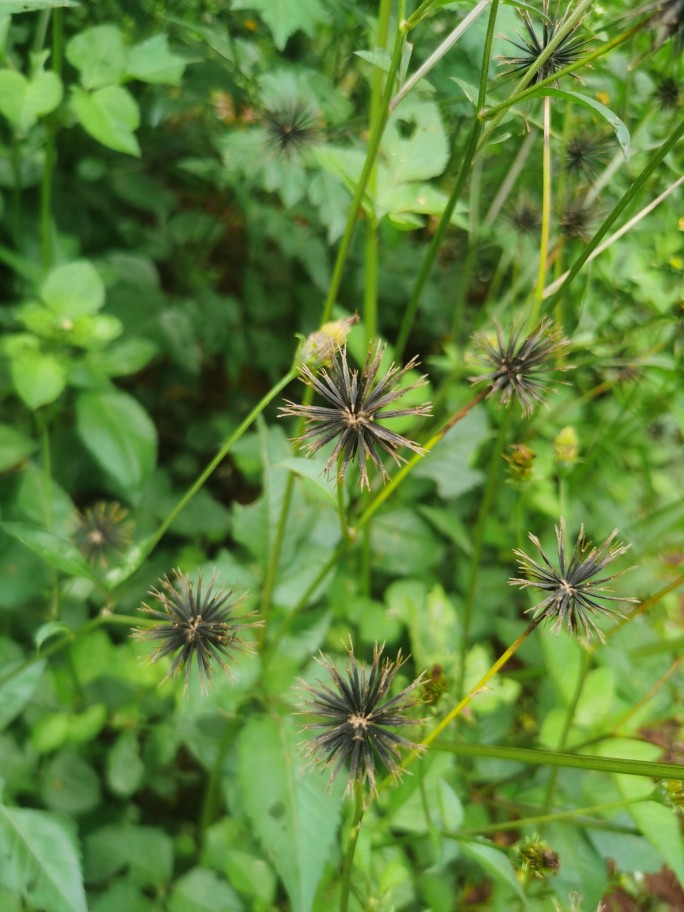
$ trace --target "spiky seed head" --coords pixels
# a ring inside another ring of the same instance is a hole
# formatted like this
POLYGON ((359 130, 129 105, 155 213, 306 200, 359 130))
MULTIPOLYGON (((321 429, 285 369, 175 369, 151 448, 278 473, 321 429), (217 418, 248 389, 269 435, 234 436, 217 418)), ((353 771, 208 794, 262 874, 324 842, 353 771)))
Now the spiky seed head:
POLYGON ((592 236, 594 228, 594 214, 591 208, 579 200, 567 205, 560 215, 559 222, 559 229, 562 235, 569 239, 575 239, 586 241, 592 236))
POLYGON ((416 691, 423 682, 423 674, 394 696, 390 695, 392 684, 397 673, 407 661, 399 651, 395 660, 382 659, 384 645, 375 644, 371 667, 357 660, 350 638, 346 669, 342 673, 333 662, 322 653, 317 661, 327 672, 330 680, 326 683, 318 680, 313 684, 302 681, 301 686, 308 699, 301 706, 303 714, 317 717, 315 721, 304 726, 304 730, 319 730, 303 747, 304 754, 315 764, 324 767, 332 767, 330 781, 347 765, 349 778, 347 791, 351 790, 356 782, 366 782, 372 795, 376 790, 376 766, 378 759, 396 779, 401 775, 401 751, 423 750, 421 746, 396 733, 393 729, 414 725, 421 721, 409 718, 405 712, 422 701, 416 691))
POLYGON ((300 101, 290 101, 264 111, 261 118, 268 137, 277 154, 289 157, 299 156, 309 146, 315 142, 318 132, 317 128, 316 117, 307 105, 300 101))
POLYGON ((498 394, 503 405, 508 406, 514 399, 518 401, 524 416, 530 416, 537 406, 545 402, 547 392, 557 381, 552 376, 555 371, 569 369, 558 362, 569 343, 551 322, 545 319, 528 335, 523 338, 520 327, 512 327, 505 338, 501 324, 495 321, 496 336, 483 332, 476 333, 472 338, 480 353, 480 363, 488 371, 480 376, 470 378, 472 383, 488 382, 492 388, 488 395, 498 394))
POLYGON ((666 110, 672 110, 680 106, 680 89, 677 80, 672 77, 666 76, 659 79, 653 94, 654 99, 666 110))
POLYGON ((516 205, 507 210, 507 215, 509 220, 516 230, 522 234, 533 234, 540 228, 541 220, 539 206, 535 204, 525 197, 522 197, 516 205))
MULTIPOLYGON (((517 35, 519 40, 507 39, 520 53, 516 55, 499 57, 507 68, 505 75, 524 75, 546 50, 551 42, 565 25, 572 11, 572 4, 568 5, 562 16, 555 18, 549 16, 548 9, 549 5, 548 0, 543 0, 541 16, 541 31, 537 27, 527 9, 517 9, 525 27, 525 35, 517 35)), ((580 19, 564 38, 533 76, 530 82, 532 86, 571 64, 580 60, 591 39, 584 39, 576 34, 584 19, 580 19)), ((573 73, 573 77, 581 81, 580 77, 573 73)))
POLYGON ((310 406, 286 400, 287 405, 280 408, 280 416, 304 417, 309 427, 296 441, 300 444, 308 444, 306 454, 311 456, 327 443, 337 440, 325 467, 327 475, 336 466, 338 484, 342 482, 348 465, 358 457, 361 487, 371 488, 366 464, 369 459, 379 470, 385 480, 389 476, 380 458, 380 450, 387 452, 398 465, 406 461, 396 452, 401 446, 418 453, 425 452, 418 444, 384 426, 381 422, 388 418, 431 415, 431 403, 407 408, 388 408, 410 390, 423 386, 428 381, 425 376, 405 387, 399 386, 399 380, 419 363, 415 357, 401 369, 392 364, 383 377, 377 378, 386 346, 379 342, 370 347, 361 376, 349 366, 346 346, 336 348, 331 357, 329 368, 322 367, 315 373, 306 365, 300 366, 301 378, 331 405, 327 406, 310 406))
POLYGON ((149 594, 160 607, 151 607, 144 603, 140 609, 158 621, 152 626, 136 630, 134 636, 140 639, 158 641, 159 645, 151 657, 152 662, 173 654, 173 659, 164 680, 184 670, 186 693, 189 686, 190 674, 193 663, 198 667, 201 689, 205 692, 216 663, 230 674, 230 669, 225 659, 235 652, 250 652, 253 647, 251 643, 242 639, 242 631, 247 628, 263 626, 263 620, 251 620, 256 616, 255 612, 237 614, 245 595, 233 597, 233 592, 216 587, 216 572, 205 590, 201 573, 195 581, 177 568, 171 575, 171 579, 164 577, 160 583, 160 588, 152 588, 149 594))
POLYGON ((591 183, 596 175, 600 165, 605 163, 608 146, 604 136, 595 134, 585 131, 569 137, 565 147, 565 170, 576 179, 582 177, 591 183))
POLYGON ((526 838, 517 849, 517 854, 520 860, 521 870, 533 878, 543 880, 550 874, 556 874, 560 867, 559 855, 545 841, 541 840, 538 833, 526 838))
POLYGON ((554 632, 559 631, 563 625, 572 635, 583 635, 590 640, 593 631, 602 643, 605 638, 596 623, 597 616, 624 617, 620 611, 604 602, 637 602, 637 599, 610 595, 611 590, 603 585, 627 571, 596 578, 606 566, 629 550, 629 545, 614 542, 617 535, 616 528, 600 547, 594 547, 586 538, 582 525, 569 562, 566 558, 564 521, 562 517, 556 531, 558 552, 556 567, 551 563, 536 536, 529 532, 529 537, 541 557, 541 561, 534 559, 521 550, 515 550, 520 570, 527 577, 508 580, 510 585, 537 590, 545 594, 544 600, 526 611, 536 619, 542 617, 554 622, 554 632))
POLYGON ((100 501, 78 514, 77 526, 72 537, 74 542, 89 563, 106 568, 112 558, 120 558, 131 543, 132 523, 126 521, 129 511, 118 503, 100 501))

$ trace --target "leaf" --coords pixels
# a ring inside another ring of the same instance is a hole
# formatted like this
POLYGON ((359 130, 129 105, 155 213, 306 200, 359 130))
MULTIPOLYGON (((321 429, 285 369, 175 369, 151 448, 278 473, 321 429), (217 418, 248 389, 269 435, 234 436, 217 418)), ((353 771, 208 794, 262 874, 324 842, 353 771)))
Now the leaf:
POLYGON ((0 14, 5 15, 32 11, 66 7, 75 7, 79 4, 73 0, 0 0, 0 14))
POLYGON ((19 522, 1 522, 0 526, 4 531, 21 542, 37 554, 48 563, 73 577, 85 577, 99 584, 99 579, 78 550, 71 542, 55 535, 46 529, 29 523, 19 522))
POLYGON ((393 185, 410 181, 427 180, 441 174, 446 166, 449 158, 449 147, 439 108, 433 101, 409 99, 390 117, 382 141, 382 153, 388 165, 393 185))
POLYGON ((0 111, 20 132, 25 133, 37 122, 38 118, 51 112, 58 106, 62 98, 62 82, 53 72, 37 72, 30 81, 20 73, 10 70, 0 70, 0 111))
POLYGON ((89 261, 80 260, 57 267, 50 272, 41 286, 40 294, 46 305, 57 314, 68 317, 73 317, 86 314, 93 314, 103 306, 105 298, 105 288, 97 270, 89 261))
POLYGON ((66 372, 56 357, 33 350, 23 350, 11 358, 11 375, 16 392, 28 407, 34 410, 54 401, 60 396, 66 385, 66 372))
POLYGON ((134 46, 129 50, 126 68, 126 76, 153 84, 161 84, 180 85, 186 63, 185 59, 174 54, 169 50, 167 36, 163 34, 158 34, 134 46))
POLYGON ((40 908, 48 912, 87 912, 87 907, 79 858, 72 834, 59 818, 40 810, 8 808, 0 805, 0 853, 2 858, 3 881, 12 880, 16 891, 24 897, 32 908, 40 908))
POLYGON ((56 636, 65 635, 69 637, 73 635, 73 630, 65 623, 58 621, 49 621, 40 626, 34 635, 34 642, 37 650, 39 651, 44 643, 49 639, 56 636))
POLYGON ((248 816, 260 841, 268 852, 289 894, 293 912, 311 912, 316 889, 331 851, 338 825, 341 805, 341 781, 331 794, 326 789, 326 777, 306 767, 298 757, 293 724, 289 719, 276 716, 251 717, 241 734, 238 745, 238 775, 242 797, 248 816))
POLYGON ((103 145, 114 150, 137 157, 141 155, 139 145, 133 131, 140 125, 140 115, 137 103, 128 91, 118 86, 109 86, 88 94, 77 87, 72 88, 71 104, 79 121, 87 133, 103 145))
POLYGON ((616 136, 626 160, 629 160, 630 148, 630 135, 628 129, 621 119, 608 108, 593 98, 577 92, 545 86, 531 91, 527 97, 535 97, 550 96, 563 98, 580 104, 596 113, 606 121, 615 132, 616 136))
POLYGON ((0 730, 4 730, 11 722, 21 714, 30 701, 40 682, 46 664, 41 660, 13 673, 11 665, 3 667, 3 677, 11 674, 0 686, 0 730))
POLYGON ((355 55, 381 70, 384 72, 389 72, 391 61, 391 56, 385 50, 376 47, 370 50, 359 50, 354 52, 355 55))
POLYGON ((243 905, 238 895, 227 882, 212 871, 202 868, 194 868, 175 882, 168 903, 169 912, 242 912, 243 905))
POLYGON ((76 401, 77 430, 86 447, 103 469, 108 472, 122 489, 129 494, 135 494, 139 492, 153 471, 156 459, 156 430, 147 413, 137 401, 127 394, 117 391, 101 392, 81 392, 76 401))
POLYGON ((108 756, 107 771, 107 781, 109 786, 115 794, 125 797, 132 795, 138 788, 144 776, 145 768, 140 756, 138 740, 135 732, 131 730, 126 730, 119 735, 108 756))
POLYGON ((272 468, 289 470, 309 482, 309 487, 315 494, 318 499, 335 507, 337 503, 334 482, 328 480, 323 473, 325 466, 325 460, 321 458, 317 460, 293 457, 273 464, 272 468))
POLYGON ((476 453, 489 434, 485 411, 474 410, 448 432, 438 446, 416 465, 414 472, 415 477, 430 479, 436 483, 440 496, 446 499, 457 497, 479 485, 483 473, 470 467, 475 458, 476 453))
POLYGON ((320 0, 233 0, 232 9, 236 10, 247 9, 256 10, 271 31, 277 49, 281 51, 285 48, 288 38, 298 30, 304 31, 309 37, 314 37, 316 26, 327 21, 327 13, 320 0))
POLYGON ((69 41, 66 50, 67 59, 79 71, 82 85, 87 89, 95 89, 120 83, 125 73, 127 52, 120 29, 113 25, 102 25, 83 30, 69 41))
POLYGON ((4 472, 20 464, 36 449, 37 445, 33 440, 11 426, 2 424, 0 428, 0 472, 4 472))
POLYGON ((496 880, 515 892, 520 899, 527 905, 526 898, 516 877, 514 868, 508 856, 502 851, 492 846, 486 845, 480 843, 463 841, 460 848, 464 854, 478 863, 496 880))
POLYGON ((83 814, 97 807, 101 799, 100 780, 94 769, 73 750, 64 750, 51 758, 43 772, 41 787, 41 795, 46 805, 52 810, 74 815, 83 814))

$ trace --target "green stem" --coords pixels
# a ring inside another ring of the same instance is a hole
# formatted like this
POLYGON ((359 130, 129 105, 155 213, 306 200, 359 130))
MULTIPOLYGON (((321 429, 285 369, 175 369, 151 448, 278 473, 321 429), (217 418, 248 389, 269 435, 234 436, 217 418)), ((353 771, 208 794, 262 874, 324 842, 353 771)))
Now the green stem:
POLYGON ((344 453, 340 453, 338 460, 338 464, 336 480, 337 506, 341 532, 344 539, 349 540, 353 537, 348 526, 344 494, 344 477, 343 473, 344 453))
POLYGON ((640 776, 651 778, 660 778, 680 781, 684 780, 684 765, 633 760, 530 749, 506 747, 460 742, 456 743, 440 741, 431 749, 471 757, 490 757, 528 764, 578 769, 640 776))
MULTIPOLYGON (((53 246, 52 203, 53 184, 56 156, 56 127, 48 121, 45 148, 45 156, 43 165, 40 192, 40 229, 42 266, 47 271, 51 267, 53 260, 53 246)), ((52 29, 52 56, 53 72, 61 78, 63 37, 62 24, 62 10, 57 8, 53 10, 52 29)))
POLYGON ((321 318, 321 324, 328 322, 340 287, 343 273, 363 201, 379 151, 381 138, 389 116, 389 107, 395 79, 400 66, 405 39, 404 33, 398 29, 395 40, 394 48, 377 119, 371 132, 365 162, 350 207, 344 232, 341 240, 321 318))
POLYGON ((473 539, 473 551, 470 566, 470 572, 464 607, 460 651, 459 694, 463 694, 466 669, 466 658, 475 596, 479 575, 486 526, 490 513, 498 480, 503 451, 510 422, 511 411, 509 407, 505 412, 500 424, 495 444, 491 453, 485 486, 477 518, 473 539))
POLYGON ((351 887, 351 879, 355 852, 364 812, 363 791, 363 784, 361 779, 357 779, 354 783, 354 808, 347 848, 344 859, 342 873, 341 889, 339 911, 348 912, 351 887))
POLYGON ((551 100, 548 96, 543 98, 543 144, 542 167, 542 219, 538 275, 529 323, 531 328, 536 325, 542 304, 546 277, 551 215, 551 100))
MULTIPOLYGON (((511 830, 518 830, 524 827, 530 827, 550 823, 567 821, 576 826, 604 828, 606 821, 599 818, 591 818, 587 815, 602 813, 608 811, 619 810, 632 804, 639 803, 648 799, 639 797, 557 812, 513 819, 506 822, 499 822, 478 827, 459 830, 460 834, 465 836, 511 830)), ((436 745, 434 749, 440 749, 440 745, 436 745)), ((507 759, 505 756, 499 759, 507 759)))
POLYGON ((567 276, 562 284, 553 295, 546 299, 545 309, 550 311, 563 296, 566 291, 594 250, 599 245, 610 229, 622 213, 638 195, 645 183, 665 157, 674 147, 684 134, 684 117, 676 126, 668 139, 654 154, 602 224, 596 233, 586 245, 579 256, 570 269, 567 276))
MULTIPOLYGON (((43 413, 39 411, 35 413, 39 429, 42 465, 43 504, 46 528, 49 532, 53 532, 54 522, 52 495, 52 479, 50 439, 48 423, 43 413)), ((50 572, 50 608, 48 614, 48 619, 55 620, 59 615, 59 586, 57 569, 51 565, 50 572)))
MULTIPOLYGON (((567 709, 563 727, 558 744, 558 752, 563 751, 567 743, 567 739, 570 731, 589 670, 589 653, 585 650, 583 654, 583 662, 577 680, 574 693, 567 709)), ((548 782, 543 805, 544 812, 548 813, 551 806, 559 771, 554 769, 548 782)))
MULTIPOLYGON (((410 298, 403 317, 395 349, 395 356, 399 361, 404 351, 414 323, 423 291, 457 203, 460 197, 478 147, 478 142, 482 128, 479 118, 475 118, 465 147, 461 164, 455 183, 432 239, 425 254, 410 298)), ((478 110, 482 108, 486 100, 487 83, 492 44, 499 0, 492 0, 483 54, 478 95, 478 110)))
POLYGON ((57 638, 48 646, 6 671, 0 678, 0 687, 24 670, 37 662, 48 658, 102 626, 108 624, 121 624, 131 627, 153 623, 149 619, 140 617, 112 614, 107 614, 98 615, 76 630, 61 638, 57 638))
POLYGON ((468 231, 466 241, 466 251, 457 286, 452 322, 451 336, 454 341, 458 341, 465 324, 465 304, 476 260, 480 222, 479 204, 482 164, 481 159, 476 158, 473 163, 469 199, 468 231))
POLYGON ((145 544, 135 569, 138 570, 185 507, 206 482, 234 446, 262 413, 268 405, 298 374, 298 369, 294 367, 267 392, 236 429, 227 439, 214 457, 188 489, 162 522, 155 532, 145 544))
MULTIPOLYGON (((374 213, 369 213, 366 225, 364 256, 364 323, 366 335, 366 348, 370 347, 371 341, 377 337, 378 327, 377 313, 378 297, 378 224, 374 213)), ((371 80, 371 93, 369 127, 372 135, 382 115, 381 105, 384 74, 379 68, 375 68, 371 80)), ((375 47, 385 49, 388 37, 391 8, 391 0, 380 0, 380 4, 375 39, 375 47)), ((376 180, 376 165, 375 160, 368 179, 368 187, 371 198, 375 198, 376 180)))

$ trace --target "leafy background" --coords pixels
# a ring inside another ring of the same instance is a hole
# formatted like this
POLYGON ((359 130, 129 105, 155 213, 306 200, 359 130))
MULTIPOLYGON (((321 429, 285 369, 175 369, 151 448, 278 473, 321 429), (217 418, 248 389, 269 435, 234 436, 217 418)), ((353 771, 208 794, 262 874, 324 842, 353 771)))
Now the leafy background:
MULTIPOLYGON (((350 632, 361 657, 378 641, 411 653, 414 673, 428 668, 448 692, 425 712, 428 728, 522 631, 529 600, 506 586, 529 529, 550 547, 559 517, 601 542, 617 525, 637 568, 615 586, 648 607, 598 649, 539 629, 444 742, 367 812, 356 855, 354 908, 420 910, 569 908, 573 891, 584 895, 584 909, 682 908, 681 790, 677 782, 584 768, 551 768, 503 755, 505 745, 652 762, 681 763, 682 556, 684 552, 681 191, 676 192, 583 270, 554 312, 572 343, 572 371, 544 409, 527 421, 489 401, 476 407, 386 500, 356 547, 343 546, 333 487, 322 473, 325 458, 306 460, 289 442, 295 428, 276 418, 277 398, 265 407, 180 513, 180 499, 273 384, 288 376, 300 335, 316 331, 368 147, 372 102, 389 64, 390 41, 377 41, 385 3, 294 0, 102 0, 96 4, 30 0, 0 3, 0 267, 2 271, 0 543, 0 907, 4 910, 175 912, 328 908, 337 901, 346 809, 344 785, 306 767, 298 751, 297 678, 315 679, 317 650, 340 656, 350 632), (269 614, 265 647, 217 677, 209 693, 159 683, 166 669, 145 662, 146 647, 129 636, 149 587, 174 567, 217 577, 269 614), (129 549, 93 566, 75 545, 80 513, 102 500, 124 504, 134 529, 129 549), (266 113, 305 109, 316 134, 299 153, 279 153, 266 113), (560 857, 559 872, 537 880, 522 868, 520 847, 537 833, 560 857), (515 442, 535 451, 533 473, 522 481, 504 460, 515 442)), ((533 97, 508 110, 479 155, 453 213, 399 357, 420 353, 435 409, 434 427, 469 401, 474 331, 519 320, 536 278, 541 200, 542 101, 533 97)), ((475 110, 487 17, 483 15, 388 119, 333 312, 362 318, 349 337, 349 353, 362 364, 369 339, 380 334, 395 352, 421 265, 452 191, 475 110), (370 263, 377 270, 377 313, 366 303, 373 297, 370 263)), ((680 121, 681 49, 645 28, 553 93, 553 201, 549 281, 559 278, 680 121), (589 135, 598 149, 590 172, 565 167, 569 138, 589 135), (670 79, 671 108, 656 103, 670 79)), ((414 72, 473 5, 439 3, 411 34, 412 54, 401 73, 414 72)), ((487 100, 496 105, 511 91, 500 61, 523 26, 512 4, 498 10, 487 100)), ((626 218, 667 189, 682 173, 681 144, 653 171, 626 218)), ((610 0, 582 26, 598 46, 621 27, 622 5, 610 0)), ((352 514, 364 508, 351 479, 346 493, 352 514)), ((284 394, 297 399, 304 389, 294 381, 284 394)), ((403 428, 425 442, 431 430, 403 428)))

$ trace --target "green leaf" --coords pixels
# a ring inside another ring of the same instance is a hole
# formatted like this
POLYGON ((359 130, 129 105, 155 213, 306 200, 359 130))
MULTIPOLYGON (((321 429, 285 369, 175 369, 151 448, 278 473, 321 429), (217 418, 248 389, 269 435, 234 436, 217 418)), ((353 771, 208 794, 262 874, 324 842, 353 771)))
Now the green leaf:
POLYGON ((31 907, 43 909, 47 912, 88 912, 78 852, 71 832, 59 818, 40 810, 8 808, 0 805, 0 852, 4 883, 11 879, 17 893, 23 896, 31 907))
POLYGON ((342 788, 339 781, 332 794, 326 790, 326 780, 320 773, 305 767, 299 757, 295 740, 295 725, 290 719, 274 716, 251 717, 242 732, 238 745, 238 776, 244 805, 255 832, 269 855, 288 892, 294 912, 311 912, 315 892, 333 844, 339 820, 342 788))
POLYGON ((98 577, 89 566, 77 548, 69 541, 55 535, 46 529, 25 522, 1 522, 0 526, 5 532, 21 542, 37 554, 48 563, 72 577, 84 577, 99 583, 98 577))
POLYGON ((125 797, 132 795, 139 787, 145 772, 145 768, 140 756, 138 740, 135 732, 131 730, 126 730, 119 735, 108 756, 107 773, 107 779, 109 786, 115 794, 125 797))
POLYGON ((86 132, 103 145, 114 150, 137 157, 141 154, 138 142, 133 131, 140 125, 140 115, 138 105, 131 94, 123 88, 116 86, 109 86, 88 94, 77 87, 72 89, 71 103, 75 113, 86 132))
POLYGON ((51 112, 58 106, 62 98, 62 82, 53 72, 37 72, 29 82, 22 74, 12 70, 0 70, 0 111, 20 132, 25 133, 37 122, 38 118, 51 112))
POLYGON ((77 430, 85 445, 101 467, 110 474, 122 490, 132 495, 138 493, 153 471, 156 459, 156 430, 148 415, 135 399, 125 393, 117 391, 101 392, 81 392, 76 401, 77 430))
POLYGON ((67 60, 79 71, 82 85, 87 89, 95 89, 119 84, 125 75, 127 52, 120 29, 113 25, 101 25, 81 31, 69 41, 66 51, 67 60))
POLYGON ((81 260, 60 266, 50 272, 41 287, 41 296, 46 305, 59 316, 72 317, 95 313, 103 306, 105 298, 105 290, 103 282, 94 266, 89 261, 81 260))
POLYGON ((180 85, 186 62, 183 58, 172 53, 169 49, 166 35, 158 34, 131 48, 128 53, 126 68, 126 76, 153 84, 163 84, 180 85))
POLYGON ((32 11, 66 7, 74 7, 79 5, 73 0, 1 0, 0 5, 0 14, 5 15, 32 11))
POLYGON ((527 97, 553 96, 576 102, 593 111, 605 120, 614 131, 626 160, 629 160, 630 148, 630 136, 629 131, 621 119, 608 108, 593 98, 577 92, 546 86, 531 91, 527 97))
POLYGON ((437 486, 440 496, 445 499, 454 498, 478 486, 482 478, 482 473, 478 470, 471 468, 479 448, 490 435, 485 412, 476 409, 455 425, 445 436, 438 446, 416 465, 413 473, 415 477, 432 479, 437 486))
POLYGON ((314 459, 292 457, 275 463, 272 468, 276 469, 280 468, 288 470, 309 482, 309 488, 318 499, 335 507, 337 503, 334 482, 327 479, 323 473, 326 460, 322 458, 314 459))
POLYGON ((674 872, 680 882, 684 884, 684 842, 677 817, 672 810, 654 801, 647 801, 629 805, 627 810, 647 840, 661 853, 667 864, 674 872))
POLYGON ((359 50, 354 52, 354 55, 364 60, 384 72, 389 72, 391 61, 391 55, 384 50, 376 47, 370 50, 359 50))
POLYGON ((16 392, 28 407, 35 410, 42 406, 55 401, 62 393, 66 385, 66 373, 61 363, 53 355, 45 354, 35 350, 23 350, 11 358, 11 375, 16 392))
POLYGON ((327 21, 327 13, 320 0, 233 0, 232 9, 236 10, 247 9, 256 10, 271 31, 277 49, 281 51, 285 48, 288 38, 298 30, 304 31, 309 37, 313 37, 317 26, 327 21))
POLYGON ((65 635, 69 637, 73 635, 73 630, 65 623, 58 621, 49 621, 39 627, 34 636, 34 642, 37 650, 39 651, 44 643, 52 637, 65 635))
MULTIPOLYGON (((46 664, 42 660, 29 665, 7 678, 0 686, 0 730, 4 730, 13 720, 21 714, 30 701, 40 682, 46 664)), ((3 665, 3 676, 10 674, 12 670, 12 666, 3 665)))
POLYGON ((478 863, 496 880, 515 892, 520 899, 527 905, 526 898, 516 877, 514 868, 508 856, 502 851, 492 846, 474 842, 461 842, 461 849, 464 854, 478 863))
POLYGON ((74 815, 85 813, 94 809, 100 802, 101 797, 99 777, 91 766, 87 763, 73 750, 64 750, 51 758, 44 770, 41 788, 41 795, 47 806, 52 810, 74 815))
POLYGON ((174 885, 168 903, 169 912, 242 912, 243 905, 239 897, 228 883, 211 870, 200 868, 194 868, 178 880, 174 885))
POLYGON ((2 424, 0 428, 0 472, 5 472, 21 463, 36 449, 37 445, 33 440, 11 426, 2 424))
POLYGON ((446 166, 449 158, 449 147, 439 108, 433 101, 409 99, 391 116, 382 139, 382 153, 388 165, 393 185, 410 181, 427 180, 441 174, 446 166))

